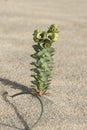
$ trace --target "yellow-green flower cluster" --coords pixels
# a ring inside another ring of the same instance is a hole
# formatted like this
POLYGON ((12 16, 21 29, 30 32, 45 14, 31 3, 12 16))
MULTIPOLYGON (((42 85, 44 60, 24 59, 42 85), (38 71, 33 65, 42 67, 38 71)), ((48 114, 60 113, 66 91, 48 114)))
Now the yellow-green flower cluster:
POLYGON ((58 37, 58 29, 57 25, 54 24, 49 27, 47 33, 46 31, 42 31, 38 29, 34 31, 33 36, 34 41, 38 43, 45 48, 46 48, 51 46, 53 42, 57 41, 58 37))

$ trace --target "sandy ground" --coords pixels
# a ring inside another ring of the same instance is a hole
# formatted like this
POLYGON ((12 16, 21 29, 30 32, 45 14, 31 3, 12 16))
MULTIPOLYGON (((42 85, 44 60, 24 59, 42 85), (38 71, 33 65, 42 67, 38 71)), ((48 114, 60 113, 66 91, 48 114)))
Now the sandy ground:
POLYGON ((42 99, 44 106, 44 113, 40 122, 32 129, 37 130, 87 130, 87 1, 85 0, 25 0, 0 0, 0 130, 29 130, 29 129, 39 117, 41 110, 41 105, 38 99, 29 95, 24 95, 16 97, 13 99, 9 96, 6 101, 2 94, 5 89, 10 96, 18 92, 25 91, 30 87, 31 83, 30 84, 31 78, 31 71, 29 70, 33 67, 29 64, 34 60, 29 56, 34 53, 32 46, 34 43, 32 37, 33 30, 37 28, 45 29, 53 23, 58 24, 60 33, 59 34, 59 40, 54 45, 55 51, 54 62, 53 77, 49 91, 51 95, 43 96, 42 99))

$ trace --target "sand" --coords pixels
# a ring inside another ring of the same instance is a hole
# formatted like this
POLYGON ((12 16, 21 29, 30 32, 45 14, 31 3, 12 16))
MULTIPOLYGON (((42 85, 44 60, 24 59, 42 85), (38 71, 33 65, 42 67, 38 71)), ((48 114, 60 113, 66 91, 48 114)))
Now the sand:
POLYGON ((34 53, 32 46, 34 43, 32 36, 33 31, 38 28, 45 30, 52 24, 57 24, 59 27, 59 38, 57 42, 53 45, 55 49, 54 64, 54 68, 52 74, 52 80, 51 85, 48 91, 51 94, 45 95, 40 99, 43 101, 44 108, 44 112, 42 117, 40 121, 32 130, 87 130, 87 1, 85 0, 42 0, 44 1, 38 0, 0 0, 0 130, 28 130, 37 120, 41 112, 41 105, 38 99, 34 97, 30 94, 31 95, 23 95, 13 98, 9 97, 14 94, 22 91, 26 91, 30 88, 31 84, 31 71, 32 65, 30 64, 33 60, 30 55, 34 53), (8 93, 7 99, 2 95, 6 90, 8 93))

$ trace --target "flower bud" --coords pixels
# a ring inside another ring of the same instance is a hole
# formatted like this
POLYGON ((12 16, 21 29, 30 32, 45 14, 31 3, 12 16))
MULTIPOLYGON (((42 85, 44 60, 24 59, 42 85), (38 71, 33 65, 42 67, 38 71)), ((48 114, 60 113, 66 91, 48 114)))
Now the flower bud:
POLYGON ((33 34, 33 38, 35 42, 39 42, 39 41, 41 38, 40 34, 41 36, 41 32, 38 28, 37 30, 35 30, 33 34))
POLYGON ((48 32, 54 33, 58 33, 58 26, 55 24, 53 24, 49 27, 48 32))
POLYGON ((58 33, 48 33, 47 36, 48 40, 50 40, 50 42, 54 42, 57 41, 58 37, 58 33))
POLYGON ((52 42, 53 41, 54 42, 58 40, 58 33, 53 33, 52 37, 53 36, 52 42))

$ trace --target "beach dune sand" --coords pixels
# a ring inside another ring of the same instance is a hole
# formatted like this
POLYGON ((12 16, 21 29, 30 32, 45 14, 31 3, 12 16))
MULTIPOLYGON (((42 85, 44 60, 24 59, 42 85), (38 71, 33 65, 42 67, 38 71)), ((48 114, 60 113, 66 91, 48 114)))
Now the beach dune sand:
POLYGON ((0 130, 29 130, 32 126, 38 119, 40 115, 42 108, 39 100, 31 95, 32 94, 26 95, 21 95, 13 98, 9 97, 20 92, 29 90, 31 83, 32 78, 31 77, 32 72, 30 70, 32 67, 31 63, 33 60, 30 55, 34 53, 32 46, 34 43, 32 36, 34 30, 38 28, 45 30, 52 24, 57 24, 59 28, 59 38, 57 42, 52 45, 55 49, 54 62, 54 68, 52 72, 52 78, 51 85, 48 91, 49 95, 45 95, 41 98, 43 102, 44 108, 44 112, 42 117, 38 124, 34 126, 33 130, 87 130, 87 1, 85 0, 43 0, 45 1, 37 0, 0 0, 0 130), (3 94, 7 94, 6 91, 8 92, 7 99, 3 98, 3 94))

